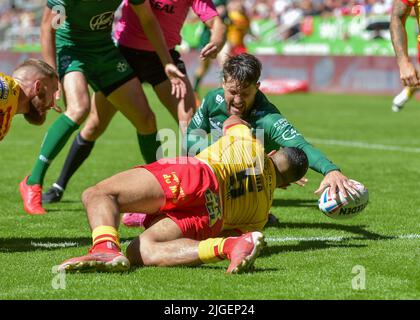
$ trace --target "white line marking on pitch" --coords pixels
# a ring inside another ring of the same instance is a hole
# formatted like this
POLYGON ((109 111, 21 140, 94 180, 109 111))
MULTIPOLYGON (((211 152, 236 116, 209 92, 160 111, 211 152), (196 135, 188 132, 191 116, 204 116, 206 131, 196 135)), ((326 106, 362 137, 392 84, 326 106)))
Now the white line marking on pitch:
MULTIPOLYGON (((352 240, 370 240, 367 238, 363 238, 363 234, 360 237, 356 236, 342 236, 320 237, 266 237, 265 240, 269 242, 278 242, 282 243, 287 242, 306 241, 311 242, 317 242, 327 241, 336 242, 352 240)), ((35 247, 50 248, 59 248, 78 247, 80 243, 74 242, 60 242, 56 243, 48 242, 35 242, 31 241, 31 246, 35 247)), ((411 240, 420 239, 420 234, 406 234, 404 235, 395 235, 397 236, 389 235, 384 235, 384 237, 389 237, 389 239, 378 239, 381 240, 394 240, 407 239, 411 240)), ((131 241, 125 241, 121 244, 127 244, 131 241)))
POLYGON ((32 240, 31 245, 31 246, 35 247, 52 248, 62 248, 73 247, 77 247, 79 244, 76 242, 61 242, 57 243, 47 242, 33 242, 32 240))
POLYGON ((330 140, 324 139, 310 138, 306 138, 309 142, 327 145, 331 145, 344 146, 361 148, 366 149, 370 149, 390 151, 397 151, 415 153, 420 153, 420 148, 416 147, 407 147, 387 145, 377 144, 373 144, 357 141, 330 140))
MULTIPOLYGON (((377 150, 392 151, 396 151, 412 153, 420 153, 420 147, 409 147, 389 145, 377 144, 368 143, 360 141, 333 140, 328 139, 310 138, 307 137, 306 139, 311 142, 317 144, 330 145, 334 145, 346 147, 353 147, 365 149, 377 150)), ((126 143, 126 140, 107 140, 101 141, 101 144, 112 145, 126 143)), ((19 144, 20 145, 32 145, 33 143, 29 141, 23 140, 14 140, 13 145, 19 144)), ((4 145, 8 145, 8 142, 5 142, 4 145)))
MULTIPOLYGON (((320 237, 266 237, 265 240, 269 242, 288 242, 305 241, 309 241, 313 242, 320 241, 318 242, 326 241, 337 242, 349 240, 370 240, 367 238, 363 238, 363 235, 361 235, 360 238, 354 239, 358 236, 346 236, 348 237, 342 236, 320 237)), ((404 235, 383 235, 383 237, 389 237, 389 239, 378 239, 380 240, 384 240, 407 239, 420 239, 420 234, 406 234, 404 235)))

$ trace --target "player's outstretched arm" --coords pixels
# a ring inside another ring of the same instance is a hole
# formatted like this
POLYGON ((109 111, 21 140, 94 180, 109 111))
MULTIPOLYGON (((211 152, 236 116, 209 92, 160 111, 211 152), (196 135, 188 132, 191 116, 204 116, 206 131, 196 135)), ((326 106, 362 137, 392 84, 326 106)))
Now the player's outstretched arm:
POLYGON ((211 32, 211 37, 209 43, 201 50, 200 55, 200 59, 206 59, 210 58, 213 59, 217 57, 217 55, 222 49, 226 41, 226 37, 227 27, 219 16, 216 16, 204 22, 211 32))
POLYGON ((406 20, 411 11, 412 7, 407 5, 400 0, 394 0, 391 15, 391 19, 390 28, 391 38, 400 71, 400 77, 403 85, 412 87, 420 85, 420 77, 416 69, 409 59, 407 48, 407 33, 405 27, 406 20))
POLYGON ((182 72, 174 65, 173 60, 170 54, 163 35, 161 28, 150 6, 149 1, 146 1, 141 4, 135 5, 131 4, 132 8, 137 15, 145 33, 151 43, 155 49, 165 69, 165 72, 171 82, 172 88, 172 94, 176 96, 179 99, 185 97, 186 91, 186 86, 183 80, 184 76, 182 72))

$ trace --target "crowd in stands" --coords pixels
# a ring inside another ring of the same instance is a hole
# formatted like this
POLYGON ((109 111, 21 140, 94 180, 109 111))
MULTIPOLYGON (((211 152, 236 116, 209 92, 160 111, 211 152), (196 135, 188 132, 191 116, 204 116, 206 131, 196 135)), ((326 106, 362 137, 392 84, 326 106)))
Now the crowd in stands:
POLYGON ((284 40, 298 33, 305 18, 315 16, 329 17, 352 16, 362 15, 367 17, 376 16, 389 16, 392 8, 392 0, 245 0, 244 3, 249 15, 253 21, 260 19, 269 19, 277 22, 279 33, 285 35, 279 37, 279 40, 284 40))
POLYGON ((279 20, 288 15, 299 16, 314 16, 318 15, 323 16, 333 16, 356 15, 362 14, 371 15, 385 15, 390 13, 392 4, 392 0, 245 0, 244 3, 252 18, 269 18, 279 20))
MULTIPOLYGON (((299 27, 305 17, 312 16, 353 16, 362 14, 367 16, 376 15, 389 15, 391 8, 392 0, 244 0, 243 3, 247 13, 251 20, 264 19, 275 20, 280 30, 291 30, 290 34, 293 34, 295 29, 299 27)), ((39 26, 42 9, 45 4, 46 0, 0 0, 0 44, 9 39, 15 43, 18 42, 38 41, 36 36, 39 32, 39 26)))
POLYGON ((45 4, 45 0, 0 0, 0 45, 3 47, 7 47, 9 42, 26 44, 32 42, 39 42, 39 28, 42 9, 45 4))

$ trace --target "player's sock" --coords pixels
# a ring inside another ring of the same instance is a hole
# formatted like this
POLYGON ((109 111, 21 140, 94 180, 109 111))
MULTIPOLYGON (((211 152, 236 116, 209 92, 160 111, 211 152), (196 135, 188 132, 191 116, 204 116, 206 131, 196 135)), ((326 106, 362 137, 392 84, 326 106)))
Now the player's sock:
POLYGON ((401 92, 395 99, 397 100, 396 103, 399 104, 403 105, 404 104, 409 100, 416 91, 416 88, 410 87, 405 87, 401 92))
POLYGON ((150 163, 154 162, 158 159, 157 152, 161 144, 156 138, 157 138, 157 132, 150 134, 143 135, 145 134, 137 134, 139 146, 144 159, 146 163, 150 163))
POLYGON ((412 95, 414 91, 414 88, 410 87, 406 87, 406 94, 409 99, 412 95))
POLYGON ((90 154, 94 146, 95 141, 88 141, 82 138, 80 132, 75 138, 68 154, 64 165, 59 178, 56 183, 59 186, 63 189, 65 189, 71 177, 82 164, 86 160, 90 154))
POLYGON ((198 251, 199 259, 204 263, 211 263, 218 262, 225 259, 226 255, 224 249, 226 241, 230 238, 210 238, 199 242, 198 251))
POLYGON ((110 226, 100 226, 95 228, 92 232, 92 236, 93 244, 90 252, 94 253, 98 251, 115 251, 119 252, 121 251, 120 247, 120 243, 119 239, 118 232, 114 227, 110 226))
POLYGON ((43 142, 41 146, 41 150, 31 174, 27 181, 28 185, 42 184, 47 170, 51 162, 61 150, 73 132, 79 128, 78 124, 74 122, 63 113, 52 125, 47 132, 43 142))

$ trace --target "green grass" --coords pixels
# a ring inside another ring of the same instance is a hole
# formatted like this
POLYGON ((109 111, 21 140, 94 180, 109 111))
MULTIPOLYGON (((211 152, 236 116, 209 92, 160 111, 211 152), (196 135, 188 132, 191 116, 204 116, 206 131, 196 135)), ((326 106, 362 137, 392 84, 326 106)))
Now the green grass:
MULTIPOLYGON (((287 191, 277 191, 272 211, 282 222, 278 228, 271 227, 265 230, 268 246, 256 261, 254 273, 235 276, 224 275, 228 262, 198 267, 142 268, 123 274, 67 274, 64 291, 53 289, 52 284, 56 276, 51 268, 69 257, 85 254, 90 245, 90 233, 80 196, 84 189, 106 177, 142 162, 137 145, 135 131, 126 119, 117 115, 106 133, 97 143, 90 157, 70 182, 62 202, 45 206, 49 212, 44 216, 30 216, 24 213, 17 189, 18 183, 30 172, 45 132, 57 115, 52 112, 43 128, 28 126, 20 115, 15 118, 10 133, 0 145, 1 180, 0 191, 0 299, 278 299, 420 299, 420 238, 400 238, 400 235, 419 234, 420 198, 419 186, 420 168, 419 152, 420 144, 420 108, 418 101, 412 100, 403 112, 395 114, 390 111, 391 97, 342 95, 299 94, 270 97, 282 112, 308 139, 318 139, 316 145, 350 177, 360 181, 369 188, 370 202, 365 211, 353 219, 345 221, 334 220, 323 215, 317 208, 317 196, 313 194, 321 180, 322 176, 311 171, 308 175, 309 183, 305 188, 294 186, 287 191), (376 147, 357 147, 327 144, 327 140, 354 141, 369 144, 415 148, 411 150, 382 150, 376 147), (352 290, 353 266, 364 266, 366 278, 364 290, 352 290), (38 246, 47 243, 59 244, 66 242, 75 246, 47 248, 38 246), (334 241, 334 237, 343 237, 342 241, 334 241)), ((151 104, 158 116, 159 128, 176 128, 176 124, 148 90, 151 104)), ((47 188, 58 175, 70 144, 69 142, 49 169, 45 183, 47 188)), ((120 226, 121 239, 128 240, 136 236, 139 231, 120 226)))

